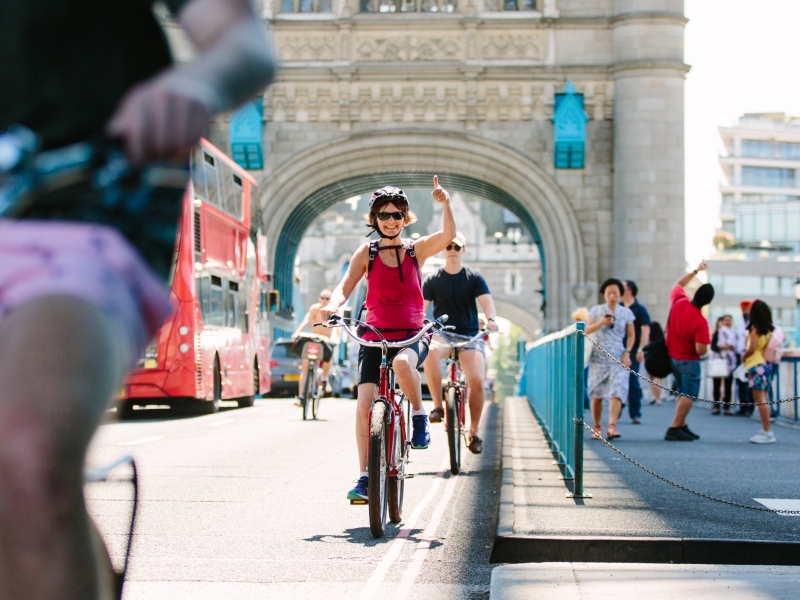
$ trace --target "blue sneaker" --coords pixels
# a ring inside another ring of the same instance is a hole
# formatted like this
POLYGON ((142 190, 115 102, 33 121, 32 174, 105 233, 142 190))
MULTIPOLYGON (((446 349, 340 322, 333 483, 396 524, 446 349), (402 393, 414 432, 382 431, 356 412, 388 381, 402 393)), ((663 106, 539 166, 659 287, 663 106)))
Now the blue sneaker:
POLYGON ((412 416, 412 432, 411 447, 415 449, 427 449, 430 443, 430 436, 428 428, 428 419, 427 415, 418 415, 416 416, 412 416))
POLYGON ((361 476, 358 480, 356 485, 353 489, 348 492, 347 496, 348 500, 361 500, 366 501, 368 498, 368 476, 361 476))

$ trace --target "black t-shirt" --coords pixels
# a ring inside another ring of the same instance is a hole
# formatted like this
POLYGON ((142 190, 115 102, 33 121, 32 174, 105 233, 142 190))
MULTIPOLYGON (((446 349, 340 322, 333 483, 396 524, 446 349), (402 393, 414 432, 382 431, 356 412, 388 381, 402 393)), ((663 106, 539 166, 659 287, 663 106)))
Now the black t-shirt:
POLYGON ((452 275, 441 269, 426 278, 423 284, 423 298, 434 303, 434 317, 437 318, 444 314, 449 316, 447 325, 456 326, 455 333, 462 335, 474 336, 480 329, 476 297, 491 293, 483 277, 475 270, 465 267, 458 274, 452 275))
MULTIPOLYGON (((0 0, 0 133, 13 124, 25 124, 42 137, 44 148, 58 147, 98 135, 127 90, 169 65, 171 59, 166 39, 152 12, 153 0, 0 0)), ((174 14, 186 0, 168 0, 167 4, 174 14)))
MULTIPOLYGON (((152 11, 153 0, 0 0, 0 133, 13 124, 23 124, 41 135, 44 150, 99 137, 126 91, 172 64, 166 39, 152 11)), ((166 280, 169 273, 183 193, 180 189, 157 188, 148 193, 131 190, 120 190, 120 200, 109 204, 89 183, 81 183, 41 196, 20 218, 89 222, 109 225, 117 229, 132 243, 155 272, 166 280)), ((167 5, 174 15, 187 0, 166 0, 167 5)))

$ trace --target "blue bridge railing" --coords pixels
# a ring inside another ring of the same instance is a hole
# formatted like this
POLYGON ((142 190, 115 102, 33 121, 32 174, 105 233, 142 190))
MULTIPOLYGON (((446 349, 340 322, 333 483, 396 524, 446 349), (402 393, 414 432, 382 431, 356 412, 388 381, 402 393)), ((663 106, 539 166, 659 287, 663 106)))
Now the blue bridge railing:
POLYGON ((544 431, 551 449, 564 469, 564 477, 574 481, 573 493, 569 497, 590 497, 583 491, 583 458, 584 370, 584 337, 585 323, 578 322, 558 332, 549 335, 535 342, 527 354, 524 373, 525 393, 536 417, 544 431))

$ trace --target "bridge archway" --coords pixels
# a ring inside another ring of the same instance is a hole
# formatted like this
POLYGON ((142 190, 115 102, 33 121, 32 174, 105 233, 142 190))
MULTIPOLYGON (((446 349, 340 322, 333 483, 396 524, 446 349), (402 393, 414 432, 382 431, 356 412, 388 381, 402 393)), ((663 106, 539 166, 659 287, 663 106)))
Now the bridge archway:
POLYGON ((485 197, 514 212, 530 232, 539 247, 542 264, 546 328, 554 329, 568 323, 572 306, 571 289, 584 281, 584 250, 576 217, 568 200, 555 181, 535 163, 510 148, 471 136, 429 131, 387 132, 347 136, 316 147, 294 156, 275 172, 259 192, 264 219, 264 229, 269 239, 269 262, 278 289, 291 286, 296 250, 304 231, 319 214, 351 196, 368 192, 387 184, 411 187, 429 187, 433 173, 439 174, 443 187, 485 197))

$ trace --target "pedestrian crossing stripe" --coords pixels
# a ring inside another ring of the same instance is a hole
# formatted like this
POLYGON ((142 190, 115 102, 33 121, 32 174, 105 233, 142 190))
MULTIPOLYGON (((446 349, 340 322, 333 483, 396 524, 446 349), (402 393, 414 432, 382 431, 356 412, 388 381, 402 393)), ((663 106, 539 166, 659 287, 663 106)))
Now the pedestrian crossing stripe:
MULTIPOLYGON (((780 499, 758 498, 754 498, 755 501, 772 510, 779 511, 800 511, 800 499, 780 499)), ((782 516, 800 516, 800 514, 785 515, 782 516)))

